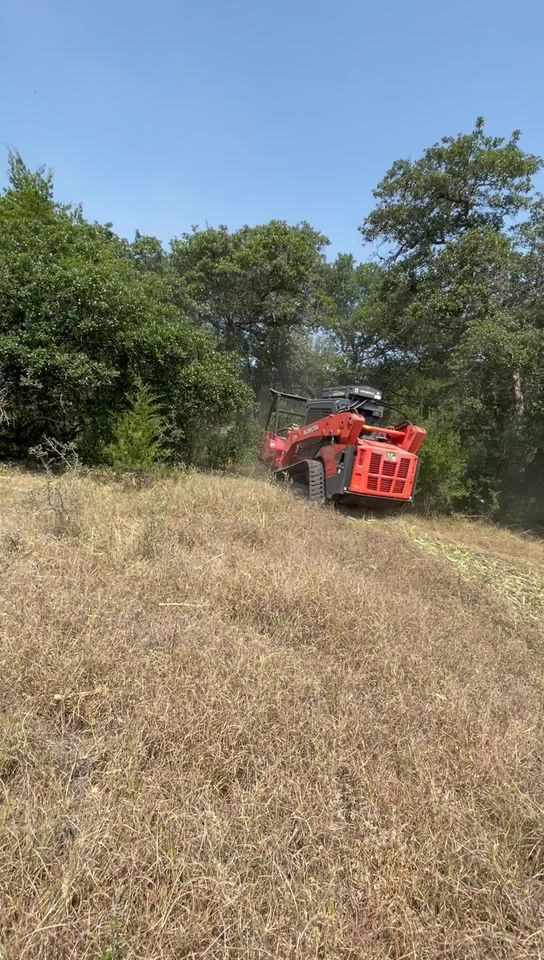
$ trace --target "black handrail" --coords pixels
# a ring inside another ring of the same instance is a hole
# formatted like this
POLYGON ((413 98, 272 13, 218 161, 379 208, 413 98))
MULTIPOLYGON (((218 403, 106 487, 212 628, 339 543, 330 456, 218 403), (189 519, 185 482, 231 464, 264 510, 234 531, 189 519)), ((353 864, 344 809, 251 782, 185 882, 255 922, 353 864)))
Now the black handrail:
POLYGON ((277 397, 284 397, 288 399, 291 399, 302 402, 309 402, 309 398, 287 393, 270 387, 270 392, 277 397))

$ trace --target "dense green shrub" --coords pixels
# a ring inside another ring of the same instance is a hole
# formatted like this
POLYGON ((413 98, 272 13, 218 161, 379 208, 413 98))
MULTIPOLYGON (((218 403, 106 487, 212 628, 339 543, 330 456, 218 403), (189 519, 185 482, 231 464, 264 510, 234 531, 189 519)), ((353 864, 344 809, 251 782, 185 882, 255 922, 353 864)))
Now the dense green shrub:
POLYGON ((17 157, 12 157, 10 186, 0 198, 0 382, 3 416, 0 425, 0 457, 20 458, 45 435, 63 442, 76 442, 86 460, 96 460, 111 437, 112 426, 139 376, 160 397, 165 419, 165 436, 174 459, 188 459, 194 446, 194 438, 203 427, 218 431, 251 410, 251 391, 240 379, 238 358, 218 350, 210 333, 186 319, 172 300, 169 285, 162 275, 141 269, 127 253, 126 247, 108 228, 87 223, 79 210, 61 206, 53 201, 51 177, 43 171, 31 174, 17 157))
POLYGON ((457 505, 469 496, 469 488, 466 475, 466 464, 463 454, 461 439, 455 431, 443 423, 436 416, 428 419, 424 425, 427 430, 427 436, 420 452, 420 469, 416 501, 422 509, 429 512, 453 510, 457 505))

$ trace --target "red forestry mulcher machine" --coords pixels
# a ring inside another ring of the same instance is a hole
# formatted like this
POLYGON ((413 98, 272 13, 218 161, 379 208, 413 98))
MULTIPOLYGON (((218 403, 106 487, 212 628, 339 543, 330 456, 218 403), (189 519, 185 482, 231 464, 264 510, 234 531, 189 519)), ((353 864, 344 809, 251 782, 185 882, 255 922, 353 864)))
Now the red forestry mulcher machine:
POLYGON ((381 427, 384 410, 381 391, 367 386, 340 386, 325 389, 319 398, 311 399, 275 390, 267 421, 265 437, 259 456, 277 478, 290 478, 304 489, 310 500, 321 502, 328 500, 366 504, 370 506, 401 506, 413 500, 418 472, 418 452, 426 435, 426 430, 405 420, 395 426, 381 427), (305 405, 305 411, 297 413, 280 405, 283 400, 305 405))

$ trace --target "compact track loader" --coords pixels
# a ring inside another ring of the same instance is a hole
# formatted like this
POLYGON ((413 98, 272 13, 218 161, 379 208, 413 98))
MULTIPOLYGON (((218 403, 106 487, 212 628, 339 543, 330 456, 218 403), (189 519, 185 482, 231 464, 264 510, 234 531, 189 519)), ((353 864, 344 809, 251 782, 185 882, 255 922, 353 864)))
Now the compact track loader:
POLYGON ((267 421, 265 437, 259 456, 277 478, 290 478, 304 489, 311 501, 331 500, 377 505, 400 506, 413 501, 418 473, 418 452, 426 435, 426 430, 405 420, 395 426, 381 427, 384 410, 381 392, 373 387, 352 385, 326 388, 319 398, 311 399, 275 390, 271 391, 273 397, 267 421), (306 406, 297 412, 280 405, 282 401, 306 406))

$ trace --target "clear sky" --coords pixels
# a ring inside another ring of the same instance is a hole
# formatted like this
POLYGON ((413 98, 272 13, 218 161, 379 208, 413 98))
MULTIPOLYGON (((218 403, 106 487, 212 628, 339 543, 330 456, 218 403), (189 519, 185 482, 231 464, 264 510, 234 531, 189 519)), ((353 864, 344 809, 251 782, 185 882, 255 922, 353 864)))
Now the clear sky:
MULTIPOLYGON (((477 114, 485 115, 491 133, 505 135, 521 127, 525 149, 544 153, 544 73, 542 67, 544 12, 543 0, 393 0, 370 3, 365 0, 187 0, 52 0, 0 0, 0 142, 18 149, 31 167, 44 163, 54 169, 57 199, 82 203, 87 218, 111 222, 120 234, 132 237, 136 228, 166 240, 196 224, 240 226, 278 218, 293 222, 307 220, 331 239, 330 253, 342 250, 364 255, 357 227, 372 204, 372 189, 394 158, 413 157, 441 136, 470 129, 477 114)), ((5 180, 5 160, 0 153, 0 179, 5 180)))

